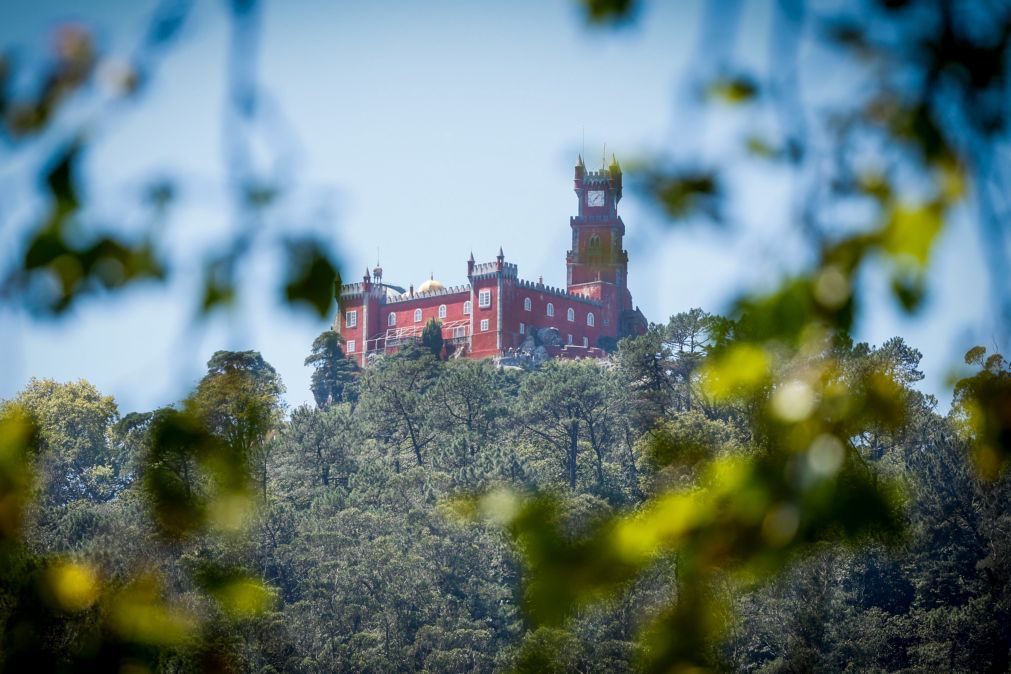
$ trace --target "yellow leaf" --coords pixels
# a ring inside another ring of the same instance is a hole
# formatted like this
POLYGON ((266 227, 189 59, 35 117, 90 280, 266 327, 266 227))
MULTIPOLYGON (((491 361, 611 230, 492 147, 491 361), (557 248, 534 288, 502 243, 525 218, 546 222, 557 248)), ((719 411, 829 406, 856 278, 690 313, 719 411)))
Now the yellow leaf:
POLYGON ((704 389, 707 394, 718 401, 727 399, 736 394, 747 393, 757 389, 768 381, 772 360, 763 348, 750 344, 739 344, 706 362, 702 368, 702 380, 704 389))

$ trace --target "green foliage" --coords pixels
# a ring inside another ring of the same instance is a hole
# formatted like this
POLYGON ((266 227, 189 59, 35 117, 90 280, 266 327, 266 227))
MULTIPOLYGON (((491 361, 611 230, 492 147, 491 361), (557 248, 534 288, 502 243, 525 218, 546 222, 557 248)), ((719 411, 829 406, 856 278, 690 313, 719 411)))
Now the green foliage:
POLYGON ((107 434, 111 426, 118 418, 118 410, 112 398, 101 394, 95 387, 84 381, 62 384, 49 379, 32 379, 13 402, 32 417, 38 428, 39 446, 45 449, 38 458, 37 464, 46 505, 57 506, 81 498, 97 501, 110 500, 121 490, 128 479, 125 456, 112 451, 107 434))
POLYGON ((438 359, 442 357, 443 341, 441 323, 431 318, 423 330, 421 338, 421 342, 422 346, 430 351, 434 357, 438 359))
POLYGON ((310 387, 317 405, 321 407, 335 403, 355 401, 357 394, 357 378, 360 370, 354 361, 346 358, 341 346, 342 341, 339 334, 331 330, 322 332, 314 341, 310 355, 306 357, 304 364, 314 368, 310 387))

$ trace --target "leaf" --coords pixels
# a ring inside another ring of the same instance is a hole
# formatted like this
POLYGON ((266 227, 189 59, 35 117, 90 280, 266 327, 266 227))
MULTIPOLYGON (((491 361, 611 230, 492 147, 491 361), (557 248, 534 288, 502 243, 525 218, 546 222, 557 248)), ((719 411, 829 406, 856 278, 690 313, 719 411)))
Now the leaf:
POLYGON ((589 20, 593 23, 606 23, 617 24, 632 18, 637 8, 637 0, 581 0, 589 20))
POLYGON ((759 90, 758 84, 750 77, 742 75, 719 77, 709 85, 706 92, 708 98, 730 105, 739 105, 750 102, 757 97, 759 90))
POLYGON ((288 303, 292 305, 302 303, 307 304, 322 318, 326 318, 330 313, 335 300, 335 288, 339 277, 335 266, 321 243, 310 239, 287 241, 284 248, 287 256, 287 281, 285 287, 285 296, 288 303))
POLYGON ((667 173, 655 173, 645 177, 647 189, 673 219, 682 219, 698 215, 706 216, 716 222, 722 222, 722 188, 717 174, 709 171, 688 169, 667 173))

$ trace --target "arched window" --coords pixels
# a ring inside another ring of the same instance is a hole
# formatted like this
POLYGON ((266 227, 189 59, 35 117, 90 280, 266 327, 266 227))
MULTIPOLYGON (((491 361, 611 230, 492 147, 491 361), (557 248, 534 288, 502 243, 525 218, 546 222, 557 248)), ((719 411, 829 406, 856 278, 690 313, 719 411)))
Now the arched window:
POLYGON ((567 320, 571 322, 575 320, 575 312, 573 308, 569 308, 567 311, 567 320))
POLYGON ((593 254, 599 254, 601 246, 600 239, 598 235, 592 235, 588 242, 588 251, 593 254))
POLYGON ((546 307, 546 315, 549 317, 553 317, 555 314, 553 303, 549 302, 546 307))
POLYGON ((388 316, 388 326, 393 328, 396 324, 396 314, 391 312, 388 316))
POLYGON ((445 304, 439 306, 438 313, 438 317, 441 319, 445 319, 447 314, 447 308, 445 304))
POLYGON ((589 312, 587 315, 586 322, 587 326, 591 327, 595 326, 595 318, 593 313, 589 312))
POLYGON ((420 322, 422 319, 422 311, 420 308, 415 310, 414 315, 414 322, 420 322))
POLYGON ((524 310, 528 312, 532 310, 532 303, 531 299, 528 297, 524 299, 523 306, 524 310))
POLYGON ((466 315, 470 315, 472 311, 472 304, 470 300, 468 300, 464 302, 463 309, 463 313, 466 315))

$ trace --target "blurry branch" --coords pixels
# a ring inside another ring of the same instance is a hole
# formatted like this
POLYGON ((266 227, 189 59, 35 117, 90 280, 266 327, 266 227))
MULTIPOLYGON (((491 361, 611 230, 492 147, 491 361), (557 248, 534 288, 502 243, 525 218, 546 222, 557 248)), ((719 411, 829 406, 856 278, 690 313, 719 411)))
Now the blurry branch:
MULTIPOLYGON (((51 57, 39 75, 8 57, 0 57, 0 155, 48 155, 42 166, 46 215, 27 227, 24 246, 8 268, 0 268, 0 300, 22 305, 40 316, 61 315, 83 297, 122 289, 142 281, 172 282, 177 266, 169 257, 164 230, 177 216, 169 209, 181 192, 173 180, 160 179, 146 187, 139 197, 151 214, 141 233, 127 237, 95 224, 81 170, 85 154, 102 129, 113 129, 128 104, 139 104, 161 61, 175 45, 195 6, 186 0, 163 0, 154 10, 139 44, 127 62, 102 55, 89 30, 82 25, 64 25, 56 29, 51 57), (36 91, 15 90, 14 84, 27 73, 42 82, 36 91)), ((279 257, 286 274, 279 284, 279 299, 291 306, 304 305, 321 318, 330 315, 337 281, 337 265, 328 245, 318 237, 290 232, 296 216, 286 213, 286 198, 296 199, 291 179, 290 140, 283 132, 281 116, 255 80, 261 9, 255 0, 236 0, 227 3, 232 31, 228 63, 228 95, 222 127, 229 188, 235 199, 235 225, 221 252, 196 254, 203 268, 203 288, 195 303, 199 317, 233 304, 239 293, 237 282, 242 267, 260 250, 279 257), (275 163, 268 167, 257 165, 253 142, 275 163)), ((4 228, 23 228, 10 213, 0 213, 4 228)))
POLYGON ((211 541, 242 543, 259 504, 255 463, 279 417, 280 379, 259 354, 218 352, 196 392, 178 408, 157 409, 136 427, 141 445, 136 467, 146 512, 141 538, 123 544, 160 546, 177 551, 187 550, 184 579, 197 591, 183 594, 159 567, 157 550, 147 550, 135 565, 114 576, 104 574, 96 560, 40 552, 27 541, 25 523, 36 494, 37 474, 43 472, 45 448, 38 419, 19 401, 0 404, 0 594, 4 598, 5 618, 0 634, 3 649, 0 666, 4 671, 108 671, 173 669, 170 663, 190 660, 199 671, 236 671, 236 647, 215 640, 223 625, 239 625, 263 615, 275 602, 274 591, 229 556, 200 554, 211 541))
MULTIPOLYGON (((658 560, 674 556, 678 583, 678 598, 641 635, 641 662, 646 671, 683 671, 721 667, 718 644, 726 635, 730 613, 716 588, 725 579, 744 585, 767 578, 816 545, 896 540, 903 534, 903 493, 879 474, 863 437, 900 432, 908 423, 909 385, 916 379, 895 363, 859 361, 852 352, 848 332, 866 299, 856 279, 864 266, 879 265, 890 275, 892 295, 908 313, 915 313, 925 301, 934 248, 955 210, 970 196, 976 199, 1001 331, 1011 322, 1011 291, 1006 261, 1008 237, 1003 215, 1001 144, 1007 142, 1009 44, 1011 40, 1011 6, 941 0, 862 2, 858 8, 829 15, 800 0, 784 0, 773 7, 771 80, 767 85, 722 63, 730 45, 702 39, 695 70, 706 75, 702 104, 771 106, 781 119, 782 139, 770 142, 752 131, 741 144, 745 154, 791 167, 798 197, 794 218, 814 254, 808 270, 785 277, 773 291, 743 294, 697 370, 700 392, 710 413, 745 418, 751 435, 741 456, 721 456, 716 446, 700 448, 697 438, 673 436, 660 415, 650 458, 693 479, 655 494, 638 509, 601 518, 587 530, 575 532, 563 525, 562 498, 493 491, 470 502, 467 513, 505 525, 526 562, 525 608, 535 622, 556 625, 570 619, 581 607, 619 593, 658 560), (799 46, 805 38, 830 51, 840 68, 856 68, 869 84, 841 102, 817 109, 803 97, 799 46), (838 217, 846 210, 870 213, 857 226, 838 217)), ((981 371, 957 384, 954 410, 981 477, 992 482, 1005 474, 1011 462, 1009 371, 1004 358, 976 347, 965 356, 981 371)), ((705 170, 665 160, 645 163, 637 172, 641 189, 675 221, 699 216, 722 223, 722 203, 734 196, 724 165, 705 170)), ((631 4, 583 1, 591 20, 615 23, 629 17, 631 4)), ((734 26, 741 7, 733 2, 708 4, 701 33, 708 36, 720 11, 729 7, 734 26)))

